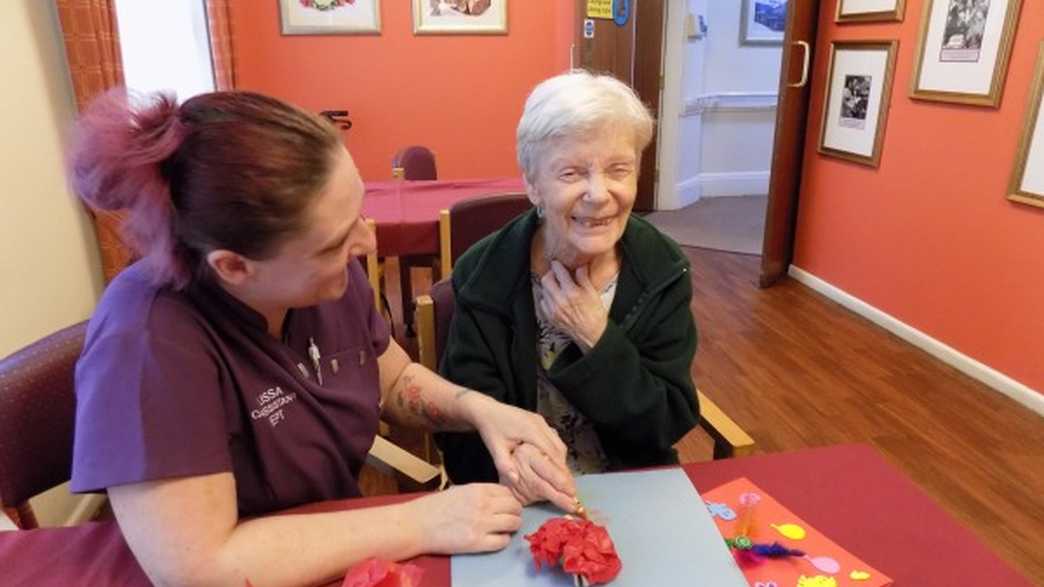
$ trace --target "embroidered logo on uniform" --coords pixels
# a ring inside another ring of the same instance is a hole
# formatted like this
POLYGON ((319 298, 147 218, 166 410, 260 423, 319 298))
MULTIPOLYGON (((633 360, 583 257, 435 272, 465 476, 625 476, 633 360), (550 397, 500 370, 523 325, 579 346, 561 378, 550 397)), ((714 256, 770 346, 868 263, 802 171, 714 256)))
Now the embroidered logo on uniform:
POLYGON ((286 393, 279 386, 268 389, 257 397, 257 401, 258 407, 251 411, 251 417, 255 420, 266 418, 272 427, 277 426, 281 421, 285 420, 285 415, 283 407, 294 402, 296 398, 296 393, 286 393))

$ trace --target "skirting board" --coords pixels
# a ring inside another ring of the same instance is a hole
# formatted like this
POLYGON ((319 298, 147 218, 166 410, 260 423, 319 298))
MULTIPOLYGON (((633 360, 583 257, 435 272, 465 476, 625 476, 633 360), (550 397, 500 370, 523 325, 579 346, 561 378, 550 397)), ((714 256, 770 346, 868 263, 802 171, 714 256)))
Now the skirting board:
POLYGON ((1037 391, 990 367, 956 350, 951 347, 836 287, 795 265, 791 265, 787 272, 792 278, 887 330, 907 342, 923 350, 960 371, 1018 402, 1044 418, 1044 394, 1037 391))
POLYGON ((703 191, 701 182, 699 181, 699 177, 693 177, 678 183, 676 188, 678 208, 682 208, 695 203, 701 199, 703 191))
POLYGON ((770 171, 747 171, 745 172, 725 172, 703 173, 688 178, 677 183, 676 188, 679 202, 681 207, 691 204, 705 197, 719 197, 761 195, 768 193, 770 171))

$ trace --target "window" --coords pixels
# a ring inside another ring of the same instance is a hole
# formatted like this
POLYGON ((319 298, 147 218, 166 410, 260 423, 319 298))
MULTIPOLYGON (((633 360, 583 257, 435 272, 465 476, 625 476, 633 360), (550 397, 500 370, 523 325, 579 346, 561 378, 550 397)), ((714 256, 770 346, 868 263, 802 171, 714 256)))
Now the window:
POLYGON ((203 1, 161 1, 115 0, 125 81, 128 88, 140 92, 173 91, 182 102, 197 94, 214 91, 214 82, 205 6, 203 1))

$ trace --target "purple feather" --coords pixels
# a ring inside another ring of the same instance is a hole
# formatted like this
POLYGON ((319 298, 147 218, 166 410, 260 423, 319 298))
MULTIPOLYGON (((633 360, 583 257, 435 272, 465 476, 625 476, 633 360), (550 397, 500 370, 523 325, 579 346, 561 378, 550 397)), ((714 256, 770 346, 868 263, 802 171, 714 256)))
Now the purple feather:
POLYGON ((753 544, 750 550, 756 555, 768 558, 801 557, 806 556, 802 550, 790 549, 782 545, 778 541, 771 544, 753 544))

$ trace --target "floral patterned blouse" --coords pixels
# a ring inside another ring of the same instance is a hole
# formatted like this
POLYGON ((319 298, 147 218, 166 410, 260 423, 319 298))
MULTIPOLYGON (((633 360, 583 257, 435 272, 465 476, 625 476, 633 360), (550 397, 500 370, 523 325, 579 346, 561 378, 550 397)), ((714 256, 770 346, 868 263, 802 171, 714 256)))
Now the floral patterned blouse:
MULTIPOLYGON (((537 410, 559 434, 568 449, 567 464, 574 473, 584 474, 605 472, 608 467, 608 462, 593 423, 577 410, 549 379, 547 372, 561 351, 574 341, 571 337, 554 326, 543 312, 541 303, 544 293, 539 277, 534 274, 531 278, 533 298, 538 329, 537 342, 537 352, 539 360, 537 379, 537 410)), ((611 306, 615 295, 618 279, 618 274, 600 292, 603 305, 608 310, 611 306)))

